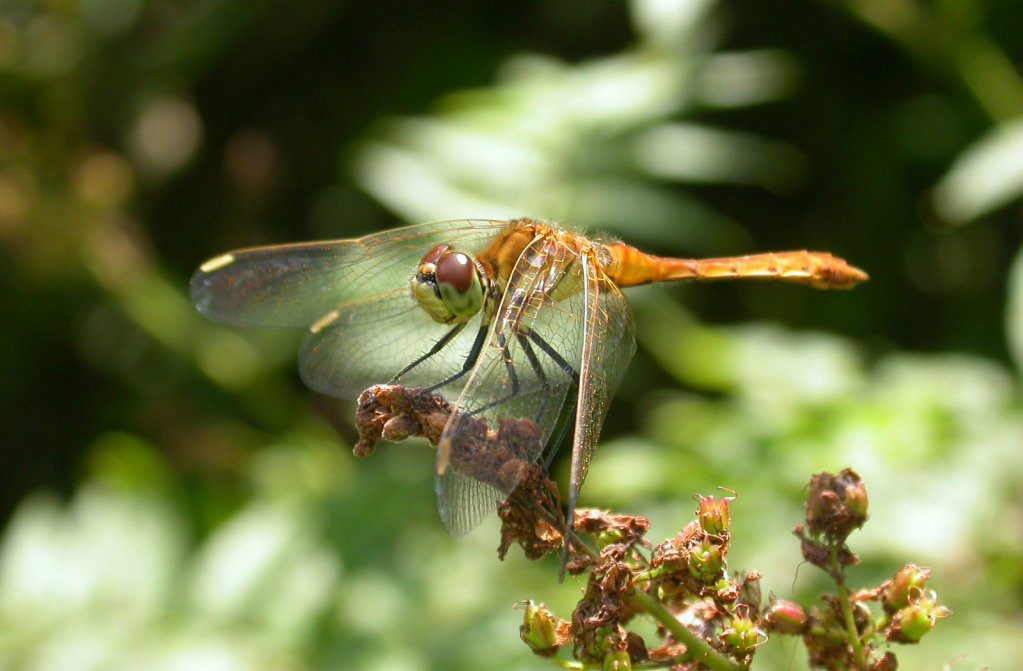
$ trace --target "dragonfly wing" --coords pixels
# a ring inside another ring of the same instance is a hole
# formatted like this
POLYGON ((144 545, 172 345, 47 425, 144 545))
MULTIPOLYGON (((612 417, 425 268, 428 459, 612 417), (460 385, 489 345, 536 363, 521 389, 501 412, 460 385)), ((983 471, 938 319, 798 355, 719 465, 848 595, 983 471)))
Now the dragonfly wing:
MULTIPOLYGON (((306 385, 317 391, 342 398, 354 399, 369 386, 387 382, 417 357, 426 353, 451 330, 451 326, 438 323, 426 317, 404 283, 400 288, 348 302, 337 307, 318 320, 306 335, 299 358, 301 375, 306 385)), ((476 317, 439 351, 403 375, 396 382, 408 387, 432 385, 451 377, 462 367, 479 328, 480 317, 476 317)))
POLYGON ((425 252, 437 245, 446 243, 468 253, 476 253, 487 247, 497 233, 507 226, 507 222, 483 220, 462 220, 425 224, 392 230, 356 239, 262 247, 237 251, 206 261, 191 278, 191 297, 198 310, 211 319, 235 325, 299 327, 308 327, 337 307, 355 300, 404 288, 425 252))
POLYGON ((582 280, 577 256, 568 248, 554 240, 540 236, 524 249, 512 272, 486 343, 449 419, 438 448, 437 502, 444 525, 455 535, 466 534, 494 509, 498 500, 513 492, 528 467, 540 464, 563 409, 568 392, 576 383, 582 332, 582 294, 572 288, 582 280))
POLYGON ((588 257, 583 257, 584 295, 583 320, 585 332, 583 339, 573 442, 569 497, 569 520, 572 520, 580 489, 587 475, 589 466, 609 404, 635 352, 634 323, 629 303, 621 291, 605 274, 598 264, 588 257))
POLYGON ((495 509, 499 502, 505 495, 500 488, 453 470, 449 470, 437 476, 436 489, 440 514, 445 527, 453 536, 461 536, 466 534, 477 526, 489 514, 495 509))

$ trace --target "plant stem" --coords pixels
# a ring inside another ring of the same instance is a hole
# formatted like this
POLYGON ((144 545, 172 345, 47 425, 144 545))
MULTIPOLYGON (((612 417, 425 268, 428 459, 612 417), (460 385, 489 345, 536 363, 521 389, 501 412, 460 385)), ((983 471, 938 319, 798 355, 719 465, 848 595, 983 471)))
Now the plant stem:
POLYGON ((675 666, 682 665, 691 661, 687 655, 682 655, 668 660, 653 662, 646 662, 634 663, 632 667, 633 670, 640 669, 670 669, 675 666))
POLYGON ((848 590, 845 584, 844 575, 838 561, 838 551, 840 543, 830 543, 830 573, 835 580, 839 596, 841 608, 845 622, 849 642, 852 647, 855 661, 858 669, 866 669, 866 659, 863 646, 856 626, 848 590))
POLYGON ((670 631, 674 638, 685 645, 688 651, 686 656, 693 661, 697 661, 715 671, 742 671, 744 667, 729 659, 713 648, 705 641, 691 632, 685 627, 662 605, 659 600, 647 593, 640 590, 634 590, 629 596, 637 605, 652 616, 666 628, 670 631))
POLYGON ((634 580, 634 583, 644 583, 664 575, 666 575, 672 571, 669 566, 665 564, 658 568, 637 574, 634 580))

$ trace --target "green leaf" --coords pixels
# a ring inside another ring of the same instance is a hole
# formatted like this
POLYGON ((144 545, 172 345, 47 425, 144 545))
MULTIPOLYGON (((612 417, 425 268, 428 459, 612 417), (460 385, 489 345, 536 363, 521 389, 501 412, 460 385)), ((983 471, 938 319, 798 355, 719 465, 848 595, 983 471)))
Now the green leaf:
POLYGON ((1007 204, 1023 195, 1023 119, 1018 119, 1000 125, 965 150, 936 185, 933 197, 935 207, 939 215, 952 224, 962 224, 981 216, 1007 204))

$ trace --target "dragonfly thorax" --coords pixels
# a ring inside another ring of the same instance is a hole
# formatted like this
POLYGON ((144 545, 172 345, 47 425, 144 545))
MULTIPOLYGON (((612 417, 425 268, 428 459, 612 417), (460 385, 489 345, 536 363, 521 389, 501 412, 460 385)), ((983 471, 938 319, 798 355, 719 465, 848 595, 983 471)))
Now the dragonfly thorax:
POLYGON ((410 289, 415 300, 434 321, 446 324, 467 322, 483 308, 486 297, 486 276, 472 257, 464 253, 451 250, 449 245, 439 245, 431 250, 424 256, 410 282, 410 289))

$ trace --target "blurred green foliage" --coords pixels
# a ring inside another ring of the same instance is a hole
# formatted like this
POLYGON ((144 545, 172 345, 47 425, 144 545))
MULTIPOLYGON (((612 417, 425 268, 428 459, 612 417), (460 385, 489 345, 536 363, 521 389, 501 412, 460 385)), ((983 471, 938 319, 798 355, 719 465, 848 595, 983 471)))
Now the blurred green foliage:
MULTIPOLYGON (((187 276, 203 258, 246 244, 354 235, 434 219, 536 215, 610 233, 655 252, 697 256, 809 247, 838 253, 872 273, 872 283, 845 295, 758 284, 642 288, 632 292, 641 346, 609 417, 582 503, 651 516, 654 538, 670 536, 692 515, 691 493, 735 489, 732 566, 759 569, 779 597, 814 593, 790 533, 810 473, 852 465, 868 483, 873 520, 853 542, 865 560, 861 583, 879 582, 908 560, 933 567, 931 583, 957 614, 917 649, 899 652, 905 668, 1018 668, 1023 659, 1023 405, 1023 263, 1019 203, 1023 190, 1023 8, 1016 2, 877 0, 717 3, 706 0, 615 0, 506 3, 214 0, 4 0, 0 6, 0 406, 4 528, 0 557, 0 667, 12 669, 541 669, 517 638, 513 602, 534 597, 564 611, 578 586, 556 584, 556 563, 496 562, 494 520, 462 540, 445 535, 433 510, 430 451, 419 445, 388 447, 366 462, 351 459, 352 406, 304 391, 293 372, 296 334, 238 332, 202 321, 187 302, 187 276)), ((758 668, 802 668, 803 653, 773 642, 758 658, 758 668)))

